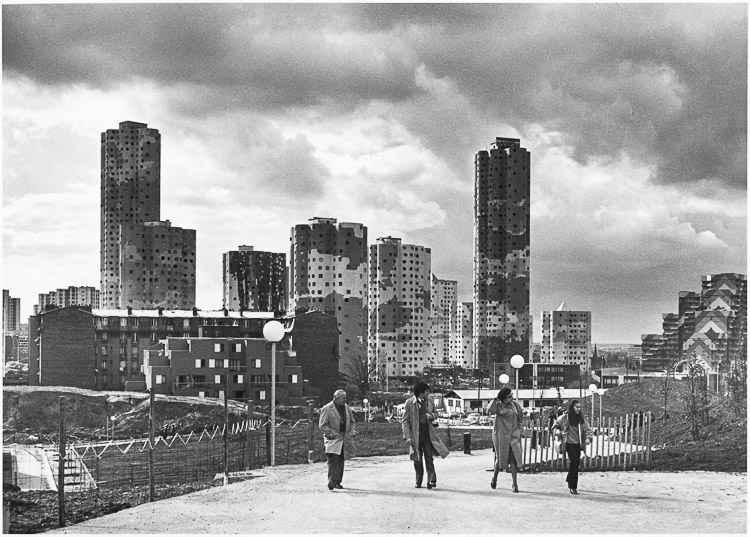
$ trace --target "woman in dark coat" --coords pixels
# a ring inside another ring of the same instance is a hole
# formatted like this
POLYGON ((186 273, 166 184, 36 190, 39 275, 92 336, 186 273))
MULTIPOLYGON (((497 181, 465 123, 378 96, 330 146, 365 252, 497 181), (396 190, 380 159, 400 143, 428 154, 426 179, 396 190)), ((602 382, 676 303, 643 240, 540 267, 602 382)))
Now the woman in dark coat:
POLYGON ((491 484, 492 489, 496 488, 498 474, 501 470, 506 471, 510 465, 512 477, 512 489, 514 493, 519 492, 517 484, 518 461, 522 461, 522 454, 520 442, 523 411, 520 405, 514 401, 511 389, 505 387, 499 391, 497 398, 492 401, 488 407, 488 414, 496 414, 493 429, 493 443, 495 451, 495 459, 494 472, 491 484))
POLYGON ((578 494, 577 490, 578 478, 581 454, 585 449, 585 445, 591 443, 592 437, 592 432, 582 413, 581 404, 578 400, 573 400, 569 403, 568 412, 559 417, 553 426, 560 436, 561 441, 565 443, 565 449, 569 463, 569 470, 566 478, 571 494, 578 494))

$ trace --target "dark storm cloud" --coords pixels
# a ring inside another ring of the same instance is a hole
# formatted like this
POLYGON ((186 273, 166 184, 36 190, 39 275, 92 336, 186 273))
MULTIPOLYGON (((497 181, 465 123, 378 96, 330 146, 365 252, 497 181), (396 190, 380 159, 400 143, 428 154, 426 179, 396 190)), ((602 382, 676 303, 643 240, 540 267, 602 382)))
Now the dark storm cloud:
POLYGON ((376 35, 347 44, 329 42, 319 26, 322 22, 335 27, 337 17, 327 17, 334 10, 325 6, 311 6, 231 4, 117 4, 113 5, 77 5, 3 6, 3 69, 6 76, 20 75, 47 85, 82 84, 104 88, 143 79, 167 85, 181 84, 202 89, 197 92, 213 110, 248 106, 310 106, 332 98, 344 101, 376 98, 395 100, 407 98, 415 92, 413 66, 404 61, 404 52, 384 42, 376 35))
POLYGON ((43 84, 81 84, 103 87, 143 80, 182 89, 195 104, 176 103, 178 113, 202 115, 244 107, 260 110, 321 106, 346 111, 374 99, 400 104, 416 102, 438 121, 424 119, 417 110, 402 119, 426 145, 462 173, 490 127, 505 123, 522 134, 535 123, 560 134, 578 162, 619 157, 622 152, 656 170, 655 180, 663 183, 706 182, 744 190, 746 183, 747 6, 743 4, 136 4, 17 6, 3 7, 3 67, 5 76, 24 76, 43 84), (433 109, 415 75, 419 68, 456 88, 467 101, 464 107, 433 109))
POLYGON ((421 42, 419 56, 434 76, 453 79, 488 117, 513 125, 520 130, 531 122, 562 133, 581 163, 593 157, 618 157, 621 151, 657 168, 657 180, 668 183, 716 179, 728 186, 744 188, 746 183, 747 8, 743 5, 566 5, 498 6, 496 15, 467 32, 457 28, 442 29, 421 42))

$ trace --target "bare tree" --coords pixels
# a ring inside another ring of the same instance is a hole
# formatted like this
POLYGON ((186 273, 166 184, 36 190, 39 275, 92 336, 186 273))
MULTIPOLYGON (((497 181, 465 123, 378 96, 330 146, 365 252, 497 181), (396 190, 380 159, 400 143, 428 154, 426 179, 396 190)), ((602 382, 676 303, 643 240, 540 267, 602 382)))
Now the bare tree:
POLYGON ((747 364, 746 345, 744 339, 735 362, 732 366, 728 376, 727 382, 728 394, 736 417, 739 418, 745 417, 747 413, 747 364))
POLYGON ((707 375, 703 365, 696 355, 692 354, 689 358, 685 360, 685 364, 688 374, 688 389, 685 393, 682 398, 687 417, 690 423, 691 433, 693 440, 699 440, 701 427, 707 425, 709 417, 708 412, 708 398, 707 375))
POLYGON ((375 364, 370 365, 367 356, 358 355, 345 365, 345 370, 343 374, 348 383, 352 384, 359 392, 362 398, 368 397, 371 390, 371 379, 376 375, 376 368, 375 364))

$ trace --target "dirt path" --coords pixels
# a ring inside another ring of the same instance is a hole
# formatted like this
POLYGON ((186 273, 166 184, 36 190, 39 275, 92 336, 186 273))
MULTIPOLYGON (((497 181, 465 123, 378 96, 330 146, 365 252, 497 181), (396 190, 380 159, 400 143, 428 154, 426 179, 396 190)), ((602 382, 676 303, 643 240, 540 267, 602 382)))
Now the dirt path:
POLYGON ((438 489, 414 489, 413 467, 406 457, 376 457, 347 461, 343 484, 347 489, 330 493, 326 487, 326 465, 285 466, 263 469, 261 478, 144 505, 52 532, 57 533, 189 533, 278 533, 474 533, 593 533, 747 533, 747 475, 697 472, 676 473, 594 472, 581 474, 578 497, 568 493, 563 473, 519 474, 520 494, 510 492, 510 474, 500 474, 497 491, 489 489, 492 450, 481 450, 469 455, 454 452, 445 460, 437 460, 438 489), (572 509, 579 523, 570 524, 572 509))

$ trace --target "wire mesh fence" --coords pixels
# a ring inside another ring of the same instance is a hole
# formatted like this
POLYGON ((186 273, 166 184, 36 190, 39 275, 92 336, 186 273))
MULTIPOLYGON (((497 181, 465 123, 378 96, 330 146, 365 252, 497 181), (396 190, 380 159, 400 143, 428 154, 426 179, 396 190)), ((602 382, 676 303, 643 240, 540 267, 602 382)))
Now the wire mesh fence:
MULTIPOLYGON (((64 459, 64 494, 62 503, 58 493, 59 458, 54 446, 9 446, 6 450, 12 449, 12 467, 4 495, 4 505, 10 533, 34 533, 58 527, 60 523, 60 505, 64 510, 64 524, 71 524, 151 501, 188 493, 218 485, 253 478, 253 471, 270 464, 270 423, 266 420, 247 420, 226 426, 208 428, 200 432, 157 437, 152 445, 148 439, 73 444, 67 447, 64 459), (150 487, 149 472, 153 472, 153 493, 150 487)), ((650 425, 627 416, 592 424, 595 435, 581 469, 611 470, 648 469, 650 425)), ((286 421, 276 426, 276 465, 303 464, 325 460, 323 441, 316 420, 301 419, 294 422, 286 421)), ((558 454, 547 429, 530 424, 522 430, 523 471, 564 471, 568 465, 565 456, 558 454)), ((401 424, 395 423, 358 423, 357 451, 359 457, 406 454, 408 450, 401 438, 401 424)), ((492 448, 492 427, 466 427, 441 424, 437 429, 438 435, 451 451, 492 448)))

